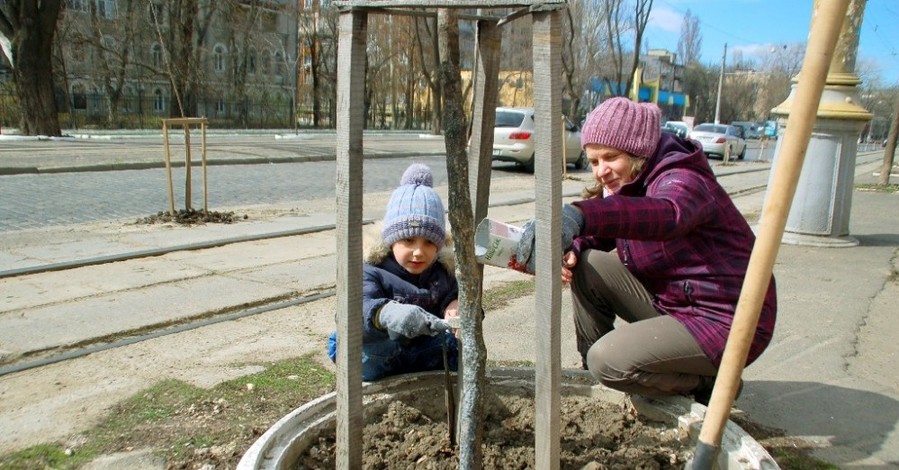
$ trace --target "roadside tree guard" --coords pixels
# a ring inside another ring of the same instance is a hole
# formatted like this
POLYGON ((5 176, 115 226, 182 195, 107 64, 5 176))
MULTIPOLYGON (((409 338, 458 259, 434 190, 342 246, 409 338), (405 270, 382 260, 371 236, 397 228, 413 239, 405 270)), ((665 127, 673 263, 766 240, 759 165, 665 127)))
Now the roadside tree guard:
POLYGON ((191 142, 190 138, 191 126, 199 126, 201 133, 201 146, 203 181, 203 207, 204 213, 208 213, 208 195, 207 172, 206 143, 206 132, 208 121, 205 117, 197 118, 178 118, 162 119, 162 126, 164 146, 165 165, 167 177, 169 204, 169 213, 175 215, 174 202, 174 195, 168 129, 172 126, 182 126, 184 133, 185 159, 185 209, 190 211, 192 198, 191 151, 191 142))

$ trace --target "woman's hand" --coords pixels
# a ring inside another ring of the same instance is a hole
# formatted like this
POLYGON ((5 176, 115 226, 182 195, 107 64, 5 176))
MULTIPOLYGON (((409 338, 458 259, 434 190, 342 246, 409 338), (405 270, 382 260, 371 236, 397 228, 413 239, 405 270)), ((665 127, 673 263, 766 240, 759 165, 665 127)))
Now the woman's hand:
POLYGON ((574 268, 577 263, 577 257, 573 251, 569 251, 564 253, 562 259, 562 272, 561 279, 563 284, 568 285, 571 281, 573 277, 572 269, 574 268))

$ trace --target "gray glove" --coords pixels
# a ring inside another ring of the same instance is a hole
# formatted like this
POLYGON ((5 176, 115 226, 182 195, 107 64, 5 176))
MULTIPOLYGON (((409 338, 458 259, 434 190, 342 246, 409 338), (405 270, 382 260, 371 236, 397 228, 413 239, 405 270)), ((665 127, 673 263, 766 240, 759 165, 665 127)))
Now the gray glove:
POLYGON ((412 338, 424 335, 434 336, 442 332, 450 331, 450 325, 444 320, 415 305, 402 304, 397 302, 390 302, 382 306, 378 314, 378 322, 382 328, 387 330, 390 339, 395 340, 402 338, 412 338))
MULTIPOLYGON (((580 209, 570 204, 564 204, 562 208, 561 227, 561 244, 563 253, 567 252, 570 248, 573 242, 574 238, 578 236, 583 229, 584 223, 584 217, 580 209)), ((535 261, 534 257, 535 245, 535 220, 530 220, 523 227, 523 231, 516 250, 516 262, 521 266, 529 273, 535 273, 535 261)))

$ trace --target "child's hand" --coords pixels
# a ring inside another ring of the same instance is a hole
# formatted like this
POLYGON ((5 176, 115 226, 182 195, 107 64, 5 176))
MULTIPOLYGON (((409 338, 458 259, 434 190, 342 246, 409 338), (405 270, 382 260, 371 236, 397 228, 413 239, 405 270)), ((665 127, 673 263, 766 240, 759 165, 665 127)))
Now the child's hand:
MULTIPOLYGON (((459 316, 458 309, 458 300, 452 300, 447 306, 444 311, 444 319, 451 325, 458 325, 458 320, 459 316)), ((451 331, 457 338, 458 336, 459 328, 452 328, 451 331)))
POLYGON ((401 337, 412 338, 424 335, 433 336, 450 330, 449 324, 445 321, 417 306, 394 302, 390 302, 381 307, 376 322, 387 331, 391 340, 397 340, 401 337))

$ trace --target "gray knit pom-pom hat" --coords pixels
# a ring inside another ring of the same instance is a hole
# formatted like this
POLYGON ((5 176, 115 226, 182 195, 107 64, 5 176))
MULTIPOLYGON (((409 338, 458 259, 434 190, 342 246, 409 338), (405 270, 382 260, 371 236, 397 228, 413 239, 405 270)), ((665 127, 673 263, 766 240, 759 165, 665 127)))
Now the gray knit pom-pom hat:
POLYGON ((429 167, 423 164, 412 164, 406 170, 402 176, 399 187, 394 190, 387 205, 382 232, 384 243, 390 246, 400 240, 420 236, 432 242, 439 247, 443 248, 445 241, 445 215, 444 208, 441 198, 433 189, 433 176, 429 167))

